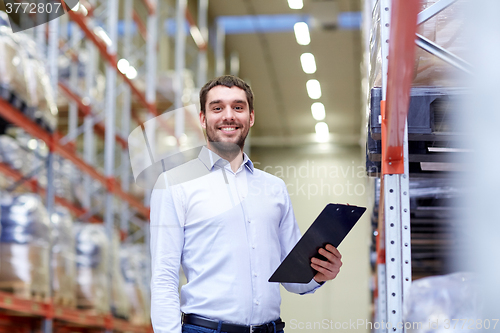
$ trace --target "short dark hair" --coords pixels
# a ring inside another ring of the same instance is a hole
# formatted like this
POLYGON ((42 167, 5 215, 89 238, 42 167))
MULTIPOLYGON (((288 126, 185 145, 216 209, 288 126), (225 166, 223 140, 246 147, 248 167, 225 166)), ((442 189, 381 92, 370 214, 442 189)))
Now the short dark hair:
POLYGON ((239 78, 235 76, 231 75, 224 75, 213 79, 206 83, 200 91, 200 102, 201 112, 205 115, 206 107, 207 95, 209 91, 213 88, 217 86, 225 86, 229 88, 235 86, 245 91, 250 113, 253 109, 253 93, 250 87, 246 82, 239 78))

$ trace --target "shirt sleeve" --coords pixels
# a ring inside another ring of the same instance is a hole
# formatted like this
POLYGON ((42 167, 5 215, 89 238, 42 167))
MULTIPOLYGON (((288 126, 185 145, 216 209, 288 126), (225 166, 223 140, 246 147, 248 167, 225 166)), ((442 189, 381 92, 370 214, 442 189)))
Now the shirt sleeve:
MULTIPOLYGON (((281 249, 281 261, 283 261, 288 254, 301 238, 301 233, 295 218, 289 195, 285 185, 283 182, 283 190, 285 199, 284 212, 280 224, 279 233, 281 249)), ((314 293, 323 283, 318 283, 313 278, 308 284, 290 283, 281 283, 287 291, 303 295, 303 294, 314 293)))
POLYGON ((184 230, 182 222, 179 220, 172 191, 167 184, 166 174, 162 174, 152 192, 150 204, 150 245, 152 270, 151 289, 151 317, 153 328, 155 333, 181 333, 181 317, 179 295, 179 272, 182 252, 184 241, 184 230))

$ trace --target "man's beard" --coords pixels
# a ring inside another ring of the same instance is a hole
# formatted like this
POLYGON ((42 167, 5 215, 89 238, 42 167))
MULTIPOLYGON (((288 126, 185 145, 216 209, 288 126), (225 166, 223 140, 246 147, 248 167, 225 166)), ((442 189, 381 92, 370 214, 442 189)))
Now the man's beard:
MULTIPOLYGON (((214 148, 218 152, 221 157, 228 157, 232 159, 243 149, 245 140, 248 134, 248 126, 246 133, 242 133, 238 139, 236 143, 230 142, 225 142, 221 141, 216 137, 215 133, 216 129, 208 127, 207 123, 205 120, 207 138, 210 143, 210 146, 214 148)), ((234 125, 232 124, 222 124, 225 125, 234 125)), ((241 128, 243 126, 237 126, 241 128)))

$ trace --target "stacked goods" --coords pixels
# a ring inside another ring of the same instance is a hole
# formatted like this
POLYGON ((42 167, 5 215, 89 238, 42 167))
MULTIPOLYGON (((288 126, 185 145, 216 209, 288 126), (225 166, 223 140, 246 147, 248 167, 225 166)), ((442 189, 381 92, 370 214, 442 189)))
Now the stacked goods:
POLYGON ((109 250, 108 239, 103 225, 83 223, 75 223, 74 231, 76 247, 77 294, 77 306, 81 308, 92 309, 99 313, 108 313, 110 308, 108 274, 109 260, 109 250))
POLYGON ((131 306, 129 298, 127 297, 125 280, 120 266, 120 249, 119 234, 115 231, 112 238, 111 257, 112 264, 111 265, 112 286, 111 305, 111 310, 114 316, 125 319, 128 319, 130 315, 131 306))
POLYGON ((52 216, 53 233, 52 264, 53 275, 52 279, 53 297, 53 303, 69 307, 76 307, 76 275, 75 252, 75 241, 73 235, 73 221, 69 211, 65 208, 58 206, 52 216))
MULTIPOLYGON (((12 33, 11 27, 5 26, 0 26, 0 97, 10 103, 48 131, 55 130, 57 120, 56 116, 58 112, 54 94, 47 73, 44 62, 40 60, 35 42, 28 36, 22 33, 12 33)), ((5 121, 2 120, 3 125, 0 125, 0 133, 5 133, 5 121)))
POLYGON ((0 201, 1 207, 1 214, 0 219, 1 223, 0 250, 0 289, 12 291, 19 296, 26 298, 33 298, 41 300, 46 299, 49 293, 49 255, 51 240, 51 227, 48 215, 38 195, 32 194, 11 195, 3 194, 0 201))
POLYGON ((147 324, 149 321, 149 292, 148 284, 149 278, 144 276, 148 269, 142 266, 142 264, 147 263, 149 260, 144 252, 144 247, 136 244, 122 244, 120 254, 121 262, 121 266, 126 285, 126 293, 131 305, 131 309, 130 322, 139 325, 147 324))
MULTIPOLYGON (((467 44, 465 39, 463 14, 466 0, 459 0, 430 19, 417 27, 417 33, 463 59, 467 59, 467 44)), ((413 86, 433 86, 456 87, 460 72, 459 70, 442 60, 418 47, 416 47, 414 69, 413 86)), ((378 1, 373 12, 372 23, 372 31, 370 45, 371 59, 370 82, 370 87, 381 87, 381 57, 380 48, 381 44, 380 25, 380 4, 378 1)), ((439 0, 422 0, 420 10, 425 10, 439 0)))

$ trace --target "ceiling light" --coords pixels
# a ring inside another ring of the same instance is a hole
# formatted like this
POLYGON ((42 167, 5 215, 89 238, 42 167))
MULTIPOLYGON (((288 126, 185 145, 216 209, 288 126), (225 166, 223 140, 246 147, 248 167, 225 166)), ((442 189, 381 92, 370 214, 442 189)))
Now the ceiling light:
POLYGON ((127 74, 126 73, 130 66, 129 62, 125 59, 121 58, 117 63, 117 67, 119 71, 123 74, 127 74))
POLYGON ((313 54, 311 53, 303 53, 300 57, 300 59, 303 71, 307 74, 311 74, 316 72, 316 67, 315 58, 313 54))
POLYGON ((310 98, 313 99, 319 99, 321 96, 321 89, 319 81, 315 79, 310 79, 312 80, 308 80, 306 84, 307 92, 310 98))
POLYGON ((291 9, 302 9, 303 7, 303 1, 301 0, 288 0, 288 4, 291 9))
POLYGON ((205 44, 204 38, 203 37, 200 31, 197 26, 194 26, 190 27, 190 33, 194 41, 198 47, 199 48, 203 47, 205 44))
POLYGON ((329 130, 328 125, 324 122, 318 122, 315 126, 316 135, 316 139, 320 142, 325 142, 329 141, 329 130))
POLYGON ((30 139, 27 144, 28 148, 29 148, 33 150, 37 148, 38 146, 37 140, 35 139, 30 139))
POLYGON ((298 44, 301 45, 308 45, 310 42, 310 38, 308 26, 305 22, 297 22, 294 26, 294 30, 296 39, 298 44))
POLYGON ((94 28, 94 32, 107 46, 111 46, 112 45, 112 41, 102 27, 97 26, 97 27, 94 28))
POLYGON ((325 116, 326 114, 324 105, 320 102, 316 102, 311 105, 311 111, 314 119, 319 121, 325 119, 325 116))
POLYGON ((126 77, 131 80, 137 77, 137 71, 133 66, 129 66, 126 72, 126 77))

